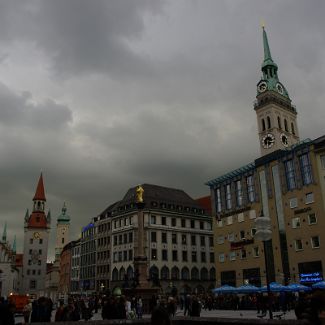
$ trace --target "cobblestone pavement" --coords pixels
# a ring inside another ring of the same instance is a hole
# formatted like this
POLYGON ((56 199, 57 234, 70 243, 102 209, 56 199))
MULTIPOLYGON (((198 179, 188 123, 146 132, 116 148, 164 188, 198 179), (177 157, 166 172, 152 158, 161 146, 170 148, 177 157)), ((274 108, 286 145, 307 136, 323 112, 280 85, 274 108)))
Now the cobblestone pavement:
MULTIPOLYGON (((210 310, 212 311, 206 310, 202 310, 201 315, 203 317, 211 317, 232 318, 236 318, 257 319, 258 317, 256 311, 250 310, 210 310)), ((281 319, 296 319, 294 312, 295 311, 291 311, 284 314, 281 312, 274 312, 274 317, 275 319, 277 315, 282 315, 281 319)), ((101 320, 101 313, 99 312, 92 317, 92 320, 101 320)), ((23 317, 21 316, 16 316, 15 318, 16 324, 24 322, 23 321, 23 317)), ((181 310, 177 310, 176 316, 183 316, 183 311, 181 310)), ((54 321, 55 310, 54 312, 53 310, 52 317, 52 321, 54 321)), ((145 315, 142 317, 146 318, 150 318, 150 315, 145 315)), ((268 319, 268 313, 264 318, 268 319)))

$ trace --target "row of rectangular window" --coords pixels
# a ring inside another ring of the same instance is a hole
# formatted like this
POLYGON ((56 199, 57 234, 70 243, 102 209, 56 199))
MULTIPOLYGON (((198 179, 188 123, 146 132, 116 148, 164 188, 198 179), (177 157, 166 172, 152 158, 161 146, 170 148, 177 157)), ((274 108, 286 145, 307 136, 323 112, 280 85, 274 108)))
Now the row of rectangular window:
POLYGON ((103 266, 98 266, 97 269, 97 275, 104 274, 109 272, 109 265, 101 265, 103 266))
MULTIPOLYGON (((237 237, 234 232, 230 233, 226 236, 220 235, 217 237, 217 244, 223 244, 225 241, 225 239, 228 239, 229 242, 233 242, 235 241, 235 237, 237 237)), ((239 233, 239 236, 240 240, 243 240, 247 238, 247 235, 251 237, 255 237, 254 236, 256 232, 256 228, 251 228, 250 232, 247 232, 247 233, 243 230, 242 229, 239 233)))
MULTIPOLYGON (((310 192, 305 194, 305 204, 310 204, 314 202, 314 196, 313 192, 310 192)), ((289 205, 291 209, 298 207, 298 201, 297 197, 294 197, 289 199, 289 205)))
MULTIPOLYGON (((180 226, 178 222, 179 218, 171 217, 173 218, 168 218, 164 216, 160 216, 160 225, 165 226, 169 226, 169 225, 173 227, 182 226, 180 227, 185 228, 188 226, 193 229, 207 230, 211 230, 211 222, 198 221, 198 224, 197 223, 197 221, 192 219, 187 222, 187 219, 184 218, 180 219, 180 226), (197 224, 199 227, 197 229, 197 224), (170 219, 170 222, 167 221, 170 219)), ((150 223, 156 225, 157 223, 157 219, 158 219, 156 215, 151 215, 150 219, 150 223)))
POLYGON ((109 259, 110 255, 110 251, 108 249, 107 251, 99 252, 97 252, 97 260, 99 261, 109 259))
MULTIPOLYGON (((172 233, 172 244, 177 244, 180 238, 181 245, 182 244, 186 245, 187 243, 187 239, 188 235, 186 234, 182 234, 179 237, 177 233, 172 233)), ((151 242, 156 244, 157 240, 157 233, 153 231, 151 233, 151 242)), ((167 243, 167 233, 163 232, 161 234, 161 243, 167 243)), ((206 237, 204 236, 200 236, 200 245, 205 247, 206 243, 206 237)), ((196 240, 197 236, 195 235, 191 235, 191 245, 197 245, 197 241, 196 240)), ((213 248, 213 237, 209 235, 209 246, 213 248)))
POLYGON ((114 221, 114 229, 116 229, 126 226, 132 225, 133 223, 133 217, 131 216, 129 217, 122 218, 115 220, 114 221))
POLYGON ((94 278, 95 276, 95 266, 91 266, 87 267, 83 267, 80 272, 80 277, 81 279, 94 278))
POLYGON ((115 235, 114 238, 114 246, 130 243, 133 243, 133 232, 128 232, 130 233, 119 234, 121 235, 115 235))
MULTIPOLYGON (((320 246, 320 240, 319 236, 312 236, 310 239, 311 244, 312 248, 319 248, 320 246)), ((301 239, 296 239, 294 243, 296 252, 297 251, 299 251, 303 250, 303 240, 301 239)), ((307 240, 306 245, 308 245, 308 241, 307 240)))
MULTIPOLYGON (((236 251, 231 251, 228 255, 230 261, 232 261, 236 260, 237 256, 237 255, 242 259, 246 259, 247 257, 247 250, 245 249, 241 249, 238 254, 236 251)), ((259 257, 260 255, 260 251, 258 246, 252 247, 253 257, 259 257)), ((219 256, 219 261, 220 263, 224 263, 226 260, 227 255, 224 253, 220 253, 219 256)))
MULTIPOLYGON (((164 261, 168 261, 168 250, 166 249, 162 249, 161 252, 161 260, 164 261)), ((158 260, 157 249, 151 249, 151 259, 154 260, 158 260)), ((197 256, 197 252, 192 250, 191 255, 191 261, 194 263, 198 262, 197 256)), ((182 262, 188 262, 188 251, 182 251, 182 262)), ((178 261, 178 251, 176 250, 172 250, 172 261, 178 261)), ((207 263, 206 252, 201 252, 201 263, 207 263)), ((214 258, 214 253, 210 251, 209 255, 210 259, 210 263, 214 263, 215 259, 214 258)))
MULTIPOLYGON (((248 202, 253 203, 255 200, 255 190, 254 179, 252 175, 251 175, 247 177, 246 176, 247 196, 248 202)), ((244 193, 242 184, 242 180, 238 180, 235 182, 235 186, 236 206, 240 208, 243 204, 244 200, 243 201, 244 193)), ((231 184, 226 184, 223 188, 225 195, 225 199, 224 206, 227 211, 233 208, 232 195, 231 184)), ((219 214, 223 209, 222 194, 221 196, 222 187, 220 187, 215 190, 215 194, 216 210, 219 214)))
POLYGON ((98 225, 97 230, 98 233, 106 232, 110 230, 110 223, 106 223, 98 225))
MULTIPOLYGON (((298 157, 299 163, 300 172, 303 185, 308 185, 312 183, 313 182, 312 173, 312 168, 310 160, 308 154, 304 154, 298 157)), ((284 165, 285 167, 286 180, 287 184, 287 189, 289 190, 293 190, 297 188, 297 178, 295 166, 293 158, 289 160, 285 161, 284 165)))
POLYGON ((131 249, 132 250, 127 250, 118 252, 114 252, 113 255, 113 262, 119 262, 128 261, 132 261, 133 259, 133 250, 131 249))
POLYGON ((105 237, 101 238, 98 238, 97 241, 97 246, 100 247, 104 246, 105 247, 106 245, 110 245, 110 237, 105 237))
MULTIPOLYGON (((232 215, 219 220, 217 220, 217 225, 218 227, 222 227, 225 225, 231 225, 235 222, 237 221, 240 223, 245 221, 245 215, 244 213, 240 213, 236 215, 232 215)), ((256 211, 254 210, 250 210, 249 213, 249 219, 255 219, 256 217, 256 211)))
MULTIPOLYGON (((301 227, 301 218, 299 217, 294 217, 292 220, 292 228, 296 229, 301 227)), ((308 224, 311 225, 317 224, 317 218, 315 213, 313 213, 308 215, 308 224)))
POLYGON ((41 275, 41 270, 37 270, 33 269, 34 270, 27 269, 27 275, 37 275, 35 274, 40 275, 41 275))

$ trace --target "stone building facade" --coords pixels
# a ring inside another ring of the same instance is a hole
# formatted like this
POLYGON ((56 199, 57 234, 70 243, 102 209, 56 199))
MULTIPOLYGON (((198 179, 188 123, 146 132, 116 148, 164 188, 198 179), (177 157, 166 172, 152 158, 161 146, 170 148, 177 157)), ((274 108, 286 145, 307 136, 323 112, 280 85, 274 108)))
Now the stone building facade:
MULTIPOLYGON (((147 280, 150 286, 160 286, 163 291, 167 292, 173 290, 179 293, 196 292, 202 292, 214 287, 216 273, 214 256, 213 235, 211 225, 211 216, 205 212, 201 205, 182 190, 147 184, 143 184, 144 194, 144 206, 142 211, 144 218, 144 231, 143 238, 144 252, 147 259, 147 280)), ((138 220, 138 212, 135 202, 135 188, 130 188, 122 200, 109 207, 96 218, 97 254, 97 270, 104 266, 98 262, 98 257, 108 259, 110 269, 103 269, 111 290, 117 287, 132 287, 134 276, 134 257, 136 253, 139 233, 138 220)), ((99 287, 104 281, 99 278, 97 273, 99 287)))
POLYGON ((46 200, 42 173, 38 182, 35 194, 33 198, 33 212, 29 215, 28 209, 25 216, 24 237, 23 269, 23 287, 22 292, 26 294, 39 295, 43 295, 45 292, 45 282, 47 267, 48 244, 51 220, 49 212, 47 216, 45 214, 45 206, 46 200))

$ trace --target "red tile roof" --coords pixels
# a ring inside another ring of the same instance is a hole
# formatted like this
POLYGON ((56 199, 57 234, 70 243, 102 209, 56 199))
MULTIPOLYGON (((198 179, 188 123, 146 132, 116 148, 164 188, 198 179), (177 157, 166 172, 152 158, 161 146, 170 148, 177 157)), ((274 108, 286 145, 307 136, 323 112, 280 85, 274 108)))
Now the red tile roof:
POLYGON ((47 220, 44 212, 33 212, 30 216, 29 220, 28 221, 28 227, 31 228, 47 228, 47 220))
POLYGON ((211 203, 211 198, 210 196, 206 196, 204 197, 203 197, 196 199, 196 202, 205 210, 207 214, 211 215, 212 214, 211 203))
POLYGON ((44 188, 42 172, 41 174, 38 183, 36 191, 34 196, 33 201, 37 200, 42 201, 46 201, 45 193, 44 188))

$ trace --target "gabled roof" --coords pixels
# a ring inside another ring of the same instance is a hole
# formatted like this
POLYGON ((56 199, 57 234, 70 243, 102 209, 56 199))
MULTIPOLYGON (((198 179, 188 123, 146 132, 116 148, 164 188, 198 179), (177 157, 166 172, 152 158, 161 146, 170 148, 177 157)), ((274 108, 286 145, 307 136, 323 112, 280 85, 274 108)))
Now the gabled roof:
POLYGON ((44 186, 43 182, 43 178, 42 173, 41 173, 36 190, 33 200, 34 201, 38 200, 39 201, 46 201, 44 186))

